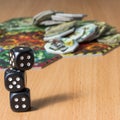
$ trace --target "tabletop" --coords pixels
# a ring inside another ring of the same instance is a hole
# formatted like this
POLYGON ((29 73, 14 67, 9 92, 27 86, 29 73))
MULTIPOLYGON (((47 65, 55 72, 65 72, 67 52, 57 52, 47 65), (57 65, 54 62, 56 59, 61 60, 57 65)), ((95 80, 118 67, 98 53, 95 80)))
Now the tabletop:
MULTIPOLYGON (((27 76, 28 82, 27 86, 30 88, 31 92, 32 110, 28 112, 22 113, 16 113, 11 111, 9 104, 9 93, 5 90, 3 80, 4 72, 2 69, 0 72, 0 120, 62 120, 120 120, 120 63, 120 47, 114 50, 103 56, 99 56, 71 57, 63 58, 43 69, 36 68, 31 70, 27 72, 27 76)), ((41 11, 51 9, 56 10, 60 10, 65 12, 78 13, 85 13, 89 16, 85 19, 95 19, 101 21, 105 21, 111 25, 116 27, 119 32, 120 30, 120 0, 59 0, 0 0, 0 22, 7 20, 11 18, 20 17, 32 16, 41 11)))

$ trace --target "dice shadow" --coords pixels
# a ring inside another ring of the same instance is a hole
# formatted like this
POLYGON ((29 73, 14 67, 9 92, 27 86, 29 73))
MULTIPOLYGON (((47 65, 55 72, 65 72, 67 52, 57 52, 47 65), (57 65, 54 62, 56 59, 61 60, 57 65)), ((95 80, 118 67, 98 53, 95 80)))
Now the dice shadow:
POLYGON ((51 96, 47 96, 49 97, 42 98, 35 100, 32 101, 32 106, 33 106, 31 110, 31 111, 35 111, 36 110, 41 109, 50 105, 51 105, 62 102, 74 99, 79 96, 75 96, 75 95, 71 93, 72 94, 62 94, 51 96))

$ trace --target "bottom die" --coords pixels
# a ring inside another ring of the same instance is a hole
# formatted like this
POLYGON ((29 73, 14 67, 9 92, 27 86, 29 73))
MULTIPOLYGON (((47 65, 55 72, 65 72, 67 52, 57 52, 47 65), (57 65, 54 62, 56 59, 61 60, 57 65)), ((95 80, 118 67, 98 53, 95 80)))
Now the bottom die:
POLYGON ((22 91, 20 92, 10 92, 10 105, 12 110, 16 112, 25 112, 29 110, 30 110, 31 106, 30 95, 30 90, 27 88, 22 91))

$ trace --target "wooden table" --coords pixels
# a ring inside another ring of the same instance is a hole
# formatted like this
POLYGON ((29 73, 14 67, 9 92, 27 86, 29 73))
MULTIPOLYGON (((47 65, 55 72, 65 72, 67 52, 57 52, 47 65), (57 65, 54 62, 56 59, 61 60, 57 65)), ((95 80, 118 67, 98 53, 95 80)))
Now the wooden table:
MULTIPOLYGON (((44 69, 34 69, 27 72, 28 78, 28 86, 31 90, 32 107, 33 105, 32 111, 24 113, 18 113, 12 112, 9 106, 9 93, 5 90, 4 86, 3 77, 4 71, 0 70, 0 120, 120 120, 120 48, 118 48, 104 56, 92 57, 94 56, 78 57, 64 58, 50 65, 44 69)), ((16 17, 32 16, 39 12, 44 10, 49 9, 61 10, 66 12, 81 13, 85 13, 89 15, 87 19, 96 19, 101 21, 105 21, 112 25, 117 27, 118 30, 120 30, 120 0, 0 0, 0 22, 11 18, 16 17)))

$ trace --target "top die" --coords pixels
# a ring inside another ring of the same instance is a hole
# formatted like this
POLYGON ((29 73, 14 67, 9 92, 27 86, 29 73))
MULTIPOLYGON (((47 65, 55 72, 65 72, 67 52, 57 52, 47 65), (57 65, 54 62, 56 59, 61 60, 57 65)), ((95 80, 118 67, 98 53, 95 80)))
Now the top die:
POLYGON ((13 68, 18 69, 23 71, 31 69, 34 63, 34 54, 32 49, 28 47, 22 47, 24 46, 20 47, 16 47, 10 50, 9 57, 10 55, 10 61, 9 62, 11 67, 13 68))

